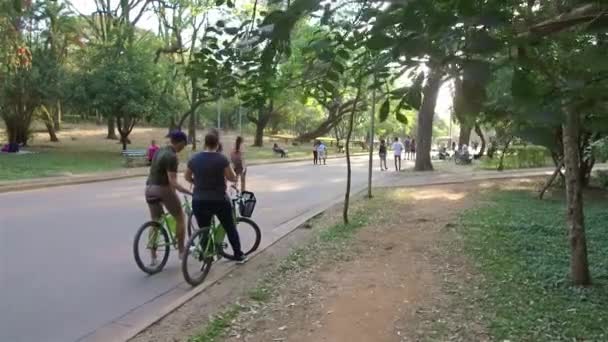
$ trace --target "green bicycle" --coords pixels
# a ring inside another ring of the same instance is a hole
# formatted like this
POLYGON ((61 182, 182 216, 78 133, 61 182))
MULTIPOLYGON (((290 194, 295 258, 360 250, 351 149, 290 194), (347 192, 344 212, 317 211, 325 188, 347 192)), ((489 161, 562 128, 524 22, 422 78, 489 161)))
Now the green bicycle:
MULTIPOLYGON (((167 212, 157 221, 149 221, 143 224, 136 232, 133 244, 133 251, 136 264, 142 271, 151 275, 162 271, 168 260, 171 248, 177 249, 176 219, 167 212), (150 258, 149 262, 144 262, 144 257, 150 258)), ((192 235, 193 226, 192 221, 192 210, 190 202, 186 196, 184 196, 184 202, 182 206, 187 217, 186 230, 188 238, 192 235)))
MULTIPOLYGON (((227 239, 225 231, 221 225, 216 223, 216 219, 212 218, 211 226, 198 229, 190 238, 186 244, 186 252, 182 260, 182 273, 187 283, 194 287, 200 284, 204 281, 208 274, 214 261, 224 258, 231 260, 235 259, 234 253, 229 245, 224 239, 227 239)), ((233 198, 232 203, 233 213, 240 238, 243 252, 247 256, 257 250, 260 244, 261 238, 261 232, 259 227, 254 221, 250 219, 254 209, 256 201, 254 194, 250 192, 239 193, 235 188, 237 194, 233 198)))

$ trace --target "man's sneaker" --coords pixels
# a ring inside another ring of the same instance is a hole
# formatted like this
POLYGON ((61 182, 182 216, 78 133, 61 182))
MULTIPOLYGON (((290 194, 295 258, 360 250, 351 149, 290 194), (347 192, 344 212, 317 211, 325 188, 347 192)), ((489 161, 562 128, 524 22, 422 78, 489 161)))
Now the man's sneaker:
POLYGON ((235 257, 235 260, 237 264, 244 264, 248 261, 248 257, 246 255, 242 255, 238 257, 235 257))

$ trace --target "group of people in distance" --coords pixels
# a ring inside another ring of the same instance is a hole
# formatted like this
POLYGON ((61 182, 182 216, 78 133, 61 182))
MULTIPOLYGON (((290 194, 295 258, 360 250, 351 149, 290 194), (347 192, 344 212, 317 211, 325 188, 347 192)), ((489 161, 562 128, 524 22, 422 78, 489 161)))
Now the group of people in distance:
MULTIPOLYGON (((165 207, 176 220, 176 229, 180 259, 184 256, 185 217, 177 191, 192 196, 192 209, 199 227, 208 227, 213 216, 217 217, 225 230, 238 262, 246 262, 246 257, 241 250, 240 241, 232 211, 232 204, 227 195, 227 182, 240 183, 243 192, 245 188, 245 180, 246 170, 242 148, 244 140, 238 136, 230 155, 230 161, 222 152, 222 146, 220 142, 219 131, 213 129, 204 137, 204 150, 194 155, 187 164, 185 179, 194 186, 190 190, 179 183, 177 176, 179 162, 177 154, 183 150, 188 142, 187 137, 182 131, 176 131, 169 134, 170 144, 164 147, 157 147, 154 141, 148 150, 150 161, 150 172, 146 185, 145 196, 152 220, 159 220, 164 213, 165 207)), ((151 250, 153 264, 155 261, 155 251, 151 250)))
POLYGON ((316 165, 321 165, 321 161, 324 165, 326 165, 327 153, 327 146, 320 140, 316 140, 313 144, 313 164, 316 165))
MULTIPOLYGON (((416 149, 416 142, 414 138, 410 139, 409 136, 405 138, 403 144, 398 137, 395 137, 391 147, 394 153, 394 159, 395 171, 400 171, 401 169, 402 154, 404 154, 405 160, 411 160, 415 159, 416 149)), ((381 171, 389 170, 386 163, 387 153, 387 145, 385 140, 381 139, 379 148, 379 152, 381 171)))

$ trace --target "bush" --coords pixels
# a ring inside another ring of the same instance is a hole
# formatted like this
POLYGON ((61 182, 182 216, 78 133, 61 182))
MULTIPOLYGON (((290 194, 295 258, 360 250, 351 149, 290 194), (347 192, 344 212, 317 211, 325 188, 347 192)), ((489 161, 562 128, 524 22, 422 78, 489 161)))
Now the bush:
POLYGON ((608 170, 599 170, 595 171, 595 177, 594 177, 599 186, 603 188, 608 188, 608 170))
MULTIPOLYGON (((541 146, 529 145, 525 146, 521 145, 516 145, 508 149, 504 157, 504 169, 511 169, 530 168, 548 166, 547 158, 549 157, 549 153, 547 149, 541 146)), ((482 168, 487 169, 497 169, 500 162, 500 157, 502 152, 498 152, 492 159, 486 158, 482 159, 482 168)))

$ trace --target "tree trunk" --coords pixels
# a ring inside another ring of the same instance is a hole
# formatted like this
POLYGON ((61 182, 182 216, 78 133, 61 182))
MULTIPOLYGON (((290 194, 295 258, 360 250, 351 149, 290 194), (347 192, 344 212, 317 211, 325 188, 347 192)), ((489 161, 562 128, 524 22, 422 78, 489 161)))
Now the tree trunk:
POLYGON ((59 140, 56 134, 56 127, 54 117, 49 111, 47 107, 43 105, 39 110, 38 108, 40 114, 42 115, 41 119, 42 119, 49 134, 50 141, 53 142, 59 142, 59 140))
POLYGON ((48 121, 45 121, 45 125, 49 134, 50 140, 52 142, 59 142, 59 140, 56 134, 55 127, 56 126, 52 123, 48 121))
POLYGON ((591 285, 591 280, 587 256, 587 250, 584 221, 583 202, 583 187, 580 170, 581 157, 579 149, 580 127, 580 118, 579 114, 570 109, 566 109, 566 120, 562 127, 563 134, 564 162, 566 169, 565 177, 566 181, 567 217, 567 221, 571 251, 571 277, 574 285, 581 286, 591 285))
POLYGON ((502 150, 502 152, 500 158, 498 168, 497 166, 497 171, 503 171, 504 169, 504 158, 506 155, 510 145, 512 138, 509 138, 505 144, 502 150))
POLYGON ((418 126, 416 139, 417 141, 415 167, 415 171, 429 171, 433 170, 430 153, 432 142, 432 138, 433 122, 438 93, 441 85, 441 80, 442 74, 440 69, 432 69, 430 73, 423 91, 423 101, 418 116, 418 126))
POLYGON ((476 133, 480 138, 481 142, 481 145, 480 150, 478 154, 478 158, 483 156, 485 152, 487 144, 485 137, 481 128, 479 124, 480 123, 476 123, 474 128, 476 133))
POLYGON ((263 147, 263 142, 264 128, 262 125, 258 124, 256 124, 256 129, 253 146, 262 147, 263 147))
POLYGON ((192 145, 192 150, 195 151, 197 146, 196 137, 196 108, 195 106, 197 101, 196 78, 192 77, 191 80, 191 102, 189 122, 188 133, 188 137, 192 145))
POLYGON ((357 84, 358 85, 357 92, 353 106, 353 110, 351 112, 349 116, 349 121, 347 131, 345 146, 346 157, 347 167, 347 175, 345 197, 343 211, 343 221, 345 225, 349 223, 348 213, 349 211, 352 171, 351 161, 350 154, 350 144, 356 112, 358 102, 361 94, 362 82, 362 77, 359 77, 357 84))
POLYGON ((458 143, 458 147, 460 147, 464 145, 469 145, 470 141, 471 133, 473 129, 473 125, 470 124, 465 122, 460 124, 461 125, 459 135, 458 143))
POLYGON ((62 110, 62 104, 60 100, 57 100, 56 107, 54 111, 53 120, 54 127, 54 131, 59 131, 61 127, 63 113, 62 110))
POLYGON ((254 138, 254 142, 253 146, 259 147, 263 147, 263 140, 264 130, 269 122, 273 112, 274 108, 274 104, 272 99, 269 104, 268 108, 263 108, 259 110, 259 116, 254 122, 256 126, 256 130, 254 138))
POLYGON ((107 135, 106 139, 113 140, 117 140, 118 138, 116 132, 116 122, 115 117, 111 116, 109 116, 107 120, 107 129, 108 127, 107 135))
POLYGON ((545 193, 554 182, 558 175, 561 174, 561 169, 564 163, 560 162, 556 167, 555 171, 554 172, 550 177, 543 188, 541 190, 539 194, 539 199, 542 200, 544 196, 545 193))
MULTIPOLYGON (((372 92, 372 102, 370 114, 370 131, 369 136, 370 143, 369 154, 368 177, 368 198, 373 198, 372 189, 373 163, 373 158, 375 131, 375 110, 376 92, 375 88, 372 92)), ((375 76, 374 81, 375 83, 375 76)))

